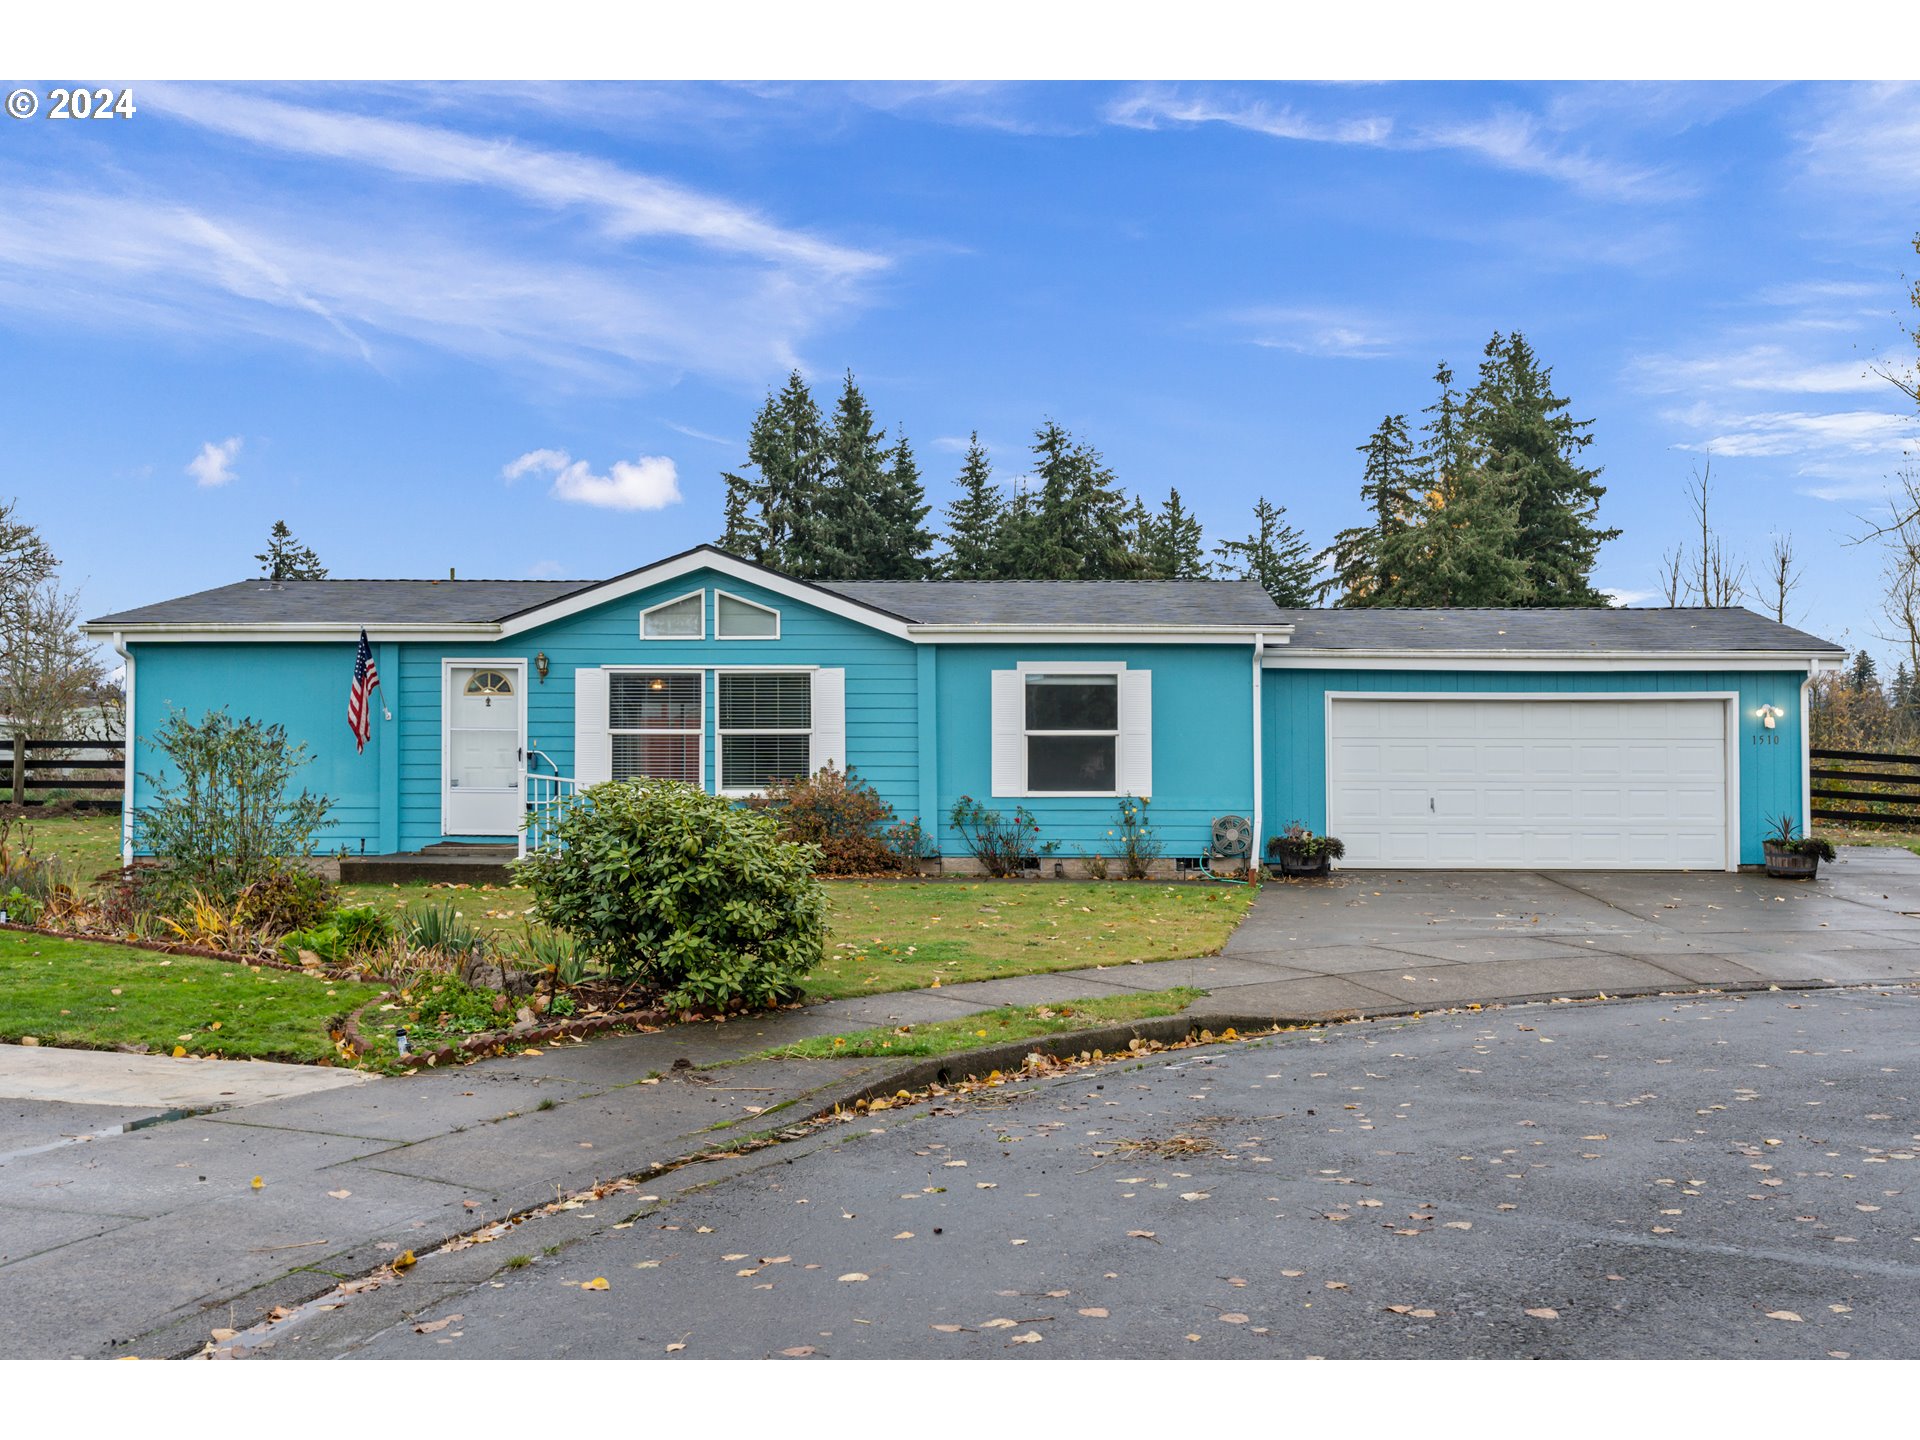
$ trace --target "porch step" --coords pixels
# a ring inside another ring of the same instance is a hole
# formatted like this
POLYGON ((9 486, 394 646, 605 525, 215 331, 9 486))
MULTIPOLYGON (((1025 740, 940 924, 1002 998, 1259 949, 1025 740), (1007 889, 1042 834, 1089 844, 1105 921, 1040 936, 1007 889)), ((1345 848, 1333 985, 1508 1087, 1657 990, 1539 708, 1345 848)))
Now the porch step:
POLYGON ((343 857, 339 862, 341 884, 431 883, 485 885, 506 885, 512 880, 508 867, 517 855, 515 846, 452 842, 441 842, 418 851, 383 855, 343 857))

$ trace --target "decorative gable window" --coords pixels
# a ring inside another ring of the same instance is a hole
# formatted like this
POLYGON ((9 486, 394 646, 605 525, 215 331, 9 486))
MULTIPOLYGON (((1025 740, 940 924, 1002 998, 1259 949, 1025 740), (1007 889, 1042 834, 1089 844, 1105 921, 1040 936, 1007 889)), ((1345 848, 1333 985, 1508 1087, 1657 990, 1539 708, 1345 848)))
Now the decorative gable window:
POLYGON ((676 780, 697 785, 702 784, 703 674, 697 671, 664 673, 613 672, 608 677, 607 727, 610 739, 611 780, 647 778, 676 780))
POLYGON ((704 590, 691 593, 641 611, 641 631, 643 640, 699 640, 704 638, 704 590))
POLYGON ((722 640, 768 639, 777 640, 780 635, 780 615, 777 610, 746 600, 723 591, 716 591, 716 634, 722 640))
POLYGON ((1152 672, 1129 669, 1120 661, 1025 662, 1017 669, 992 673, 992 793, 995 797, 1152 795, 1152 672))

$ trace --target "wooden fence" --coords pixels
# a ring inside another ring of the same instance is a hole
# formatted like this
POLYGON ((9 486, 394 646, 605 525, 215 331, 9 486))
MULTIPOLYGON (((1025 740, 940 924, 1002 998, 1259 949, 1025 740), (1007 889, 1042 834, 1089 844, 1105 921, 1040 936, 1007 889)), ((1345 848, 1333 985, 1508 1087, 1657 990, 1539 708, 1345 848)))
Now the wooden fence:
POLYGON ((1811 749, 1811 818, 1849 824, 1895 826, 1905 829, 1920 829, 1920 756, 1819 749, 1811 749), (1900 767, 1914 767, 1903 772, 1900 767))
POLYGON ((19 805, 69 802, 79 809, 119 811, 123 799, 125 752, 121 742, 61 739, 0 739, 0 783, 6 784, 8 803, 19 805))

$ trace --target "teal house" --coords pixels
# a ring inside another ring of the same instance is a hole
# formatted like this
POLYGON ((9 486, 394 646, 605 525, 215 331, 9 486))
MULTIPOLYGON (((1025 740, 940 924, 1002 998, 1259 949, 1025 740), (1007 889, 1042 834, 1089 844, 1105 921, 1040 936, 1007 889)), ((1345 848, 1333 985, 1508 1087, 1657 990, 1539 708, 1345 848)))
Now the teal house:
POLYGON ((953 871, 972 864, 946 817, 963 795, 1005 812, 1025 806, 1054 847, 1041 869, 1077 875, 1086 855, 1112 854, 1119 801, 1146 797, 1168 874, 1204 864, 1225 818, 1263 839, 1293 820, 1345 840, 1348 867, 1729 869, 1760 862, 1763 831, 1782 814, 1801 824, 1809 812, 1806 683, 1843 659, 1839 647, 1740 609, 1462 610, 1280 610, 1253 581, 804 583, 704 545, 608 580, 248 580, 89 622, 125 659, 131 743, 124 844, 139 850, 137 816, 160 761, 148 743, 170 713, 220 708, 283 725, 314 757, 302 780, 333 799, 326 850, 379 857, 466 843, 511 844, 579 787, 610 779, 666 777, 737 797, 828 764, 858 772, 904 819, 919 818, 953 871), (364 749, 348 725, 348 696, 363 627, 380 677, 364 749))

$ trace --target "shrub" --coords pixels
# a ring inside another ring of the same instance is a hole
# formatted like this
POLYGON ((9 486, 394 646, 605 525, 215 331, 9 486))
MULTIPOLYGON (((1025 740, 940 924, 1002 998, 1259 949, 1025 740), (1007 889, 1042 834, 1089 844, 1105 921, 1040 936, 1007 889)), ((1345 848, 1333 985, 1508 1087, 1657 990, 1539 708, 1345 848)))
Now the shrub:
POLYGON ((815 847, 781 840, 774 818, 676 781, 606 782, 583 791, 554 825, 551 840, 516 865, 516 879, 533 891, 535 919, 572 937, 578 948, 619 977, 641 979, 674 1008, 720 1008, 736 1002, 758 1005, 793 997, 804 975, 823 957, 827 897, 813 872, 820 855, 815 847))
POLYGON ((35 852, 32 828, 17 818, 0 811, 0 897, 0 907, 17 923, 32 924, 67 918, 79 905, 79 891, 70 865, 59 856, 42 856, 35 852))
POLYGON ((291 931, 282 938, 279 949, 288 959, 296 959, 301 951, 311 952, 330 964, 338 964, 384 949, 394 937, 393 917, 374 907, 339 907, 329 912, 319 924, 291 931))
POLYGON ((337 891, 324 877, 302 869, 277 865, 263 877, 250 883, 239 895, 237 913, 242 922, 272 936, 321 924, 337 904, 337 891))
POLYGON ((1025 807, 1016 807, 1011 818, 1004 817, 1001 812, 989 809, 971 797, 963 795, 956 802, 950 814, 950 821, 968 851, 990 876, 1003 878, 1020 874, 1042 854, 1052 854, 1057 848, 1057 842, 1039 843, 1039 824, 1025 807))
POLYGON ((1123 869, 1127 878, 1136 880, 1148 878, 1152 863, 1162 855, 1164 846, 1153 834, 1147 815, 1149 800, 1128 795, 1120 800, 1118 806, 1118 821, 1123 869))
POLYGON ((834 875, 871 874, 901 869, 901 858, 880 828, 895 822, 895 811, 850 768, 843 773, 829 764, 814 774, 771 784, 763 795, 750 798, 748 805, 775 818, 782 840, 817 847, 821 854, 818 871, 834 875))
POLYGON ((454 956, 467 956, 485 953, 490 947, 490 938, 487 933, 467 923, 451 901, 440 904, 428 904, 408 911, 402 929, 402 937, 409 947, 454 956))
POLYGON ((884 832, 884 842, 891 853, 898 868, 909 873, 916 873, 921 862, 939 857, 935 836, 928 832, 917 816, 909 820, 896 822, 884 832))
POLYGON ((192 891, 222 902, 234 901, 246 887, 281 871, 283 860, 312 857, 315 836, 332 804, 325 795, 290 791, 295 772, 310 761, 304 745, 288 743, 284 727, 246 718, 234 720, 224 709, 209 712, 196 724, 176 710, 152 741, 171 763, 171 775, 141 777, 152 787, 153 802, 138 813, 139 830, 146 848, 168 861, 167 888, 180 896, 192 891))

